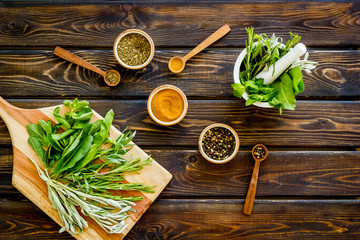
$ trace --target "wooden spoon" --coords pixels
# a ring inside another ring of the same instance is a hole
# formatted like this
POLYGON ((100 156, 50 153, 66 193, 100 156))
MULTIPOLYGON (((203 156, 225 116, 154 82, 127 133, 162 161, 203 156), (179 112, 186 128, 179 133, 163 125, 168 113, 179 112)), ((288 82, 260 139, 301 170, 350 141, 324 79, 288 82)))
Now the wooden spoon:
POLYGON ((252 176, 247 195, 246 200, 244 206, 243 213, 247 215, 250 215, 252 211, 255 198, 256 189, 257 185, 259 171, 260 163, 266 158, 268 154, 268 150, 265 146, 261 144, 257 144, 252 150, 252 155, 255 160, 255 163, 252 176), (262 156, 257 156, 256 152, 254 151, 258 148, 262 148, 263 152, 264 150, 264 155, 262 156))
POLYGON ((181 58, 181 57, 176 56, 170 59, 168 66, 171 72, 175 73, 179 73, 182 72, 185 67, 185 64, 187 60, 194 56, 207 47, 221 38, 225 35, 231 30, 229 26, 226 24, 220 28, 206 39, 202 42, 195 48, 185 56, 181 58))
POLYGON ((121 76, 120 76, 119 72, 115 70, 103 71, 83 59, 68 51, 58 46, 57 45, 53 53, 58 56, 66 60, 76 64, 80 66, 95 72, 103 76, 105 83, 110 86, 116 86, 120 81, 121 76), (113 82, 107 78, 108 74, 110 74, 113 73, 117 75, 117 77, 118 81, 114 82, 113 82))

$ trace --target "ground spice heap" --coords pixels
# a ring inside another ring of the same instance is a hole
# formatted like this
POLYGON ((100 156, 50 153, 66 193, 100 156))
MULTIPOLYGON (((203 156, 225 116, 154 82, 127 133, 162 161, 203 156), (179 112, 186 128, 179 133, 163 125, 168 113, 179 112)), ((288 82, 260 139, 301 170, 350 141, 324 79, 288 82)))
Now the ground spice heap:
POLYGON ((148 59, 150 55, 151 51, 151 46, 147 38, 140 34, 136 33, 131 33, 126 35, 125 35, 119 42, 117 46, 117 51, 118 55, 122 62, 130 66, 138 66, 144 64, 148 59))
POLYGON ((160 91, 154 95, 151 101, 151 109, 155 117, 161 121, 166 122, 171 122, 179 118, 182 114, 184 110, 184 101, 181 95, 177 91, 170 89, 165 89, 160 91))
POLYGON ((265 155, 265 151, 261 146, 260 148, 259 146, 255 148, 254 151, 254 156, 258 159, 260 159, 264 157, 265 155))
POLYGON ((228 129, 221 127, 210 128, 205 134, 202 140, 202 147, 206 155, 212 159, 217 160, 223 160, 231 156, 232 153, 234 152, 236 143, 235 142, 235 138, 233 134, 228 129))
POLYGON ((180 71, 183 66, 183 62, 179 59, 176 58, 174 59, 170 62, 170 66, 173 71, 180 71))

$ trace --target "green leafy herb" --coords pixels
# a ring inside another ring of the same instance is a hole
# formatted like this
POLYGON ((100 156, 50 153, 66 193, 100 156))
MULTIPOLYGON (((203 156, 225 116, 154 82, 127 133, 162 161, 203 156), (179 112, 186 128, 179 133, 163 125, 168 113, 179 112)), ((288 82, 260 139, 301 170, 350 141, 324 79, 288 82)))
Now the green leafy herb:
POLYGON ((302 75, 300 67, 293 67, 288 73, 292 79, 293 86, 294 92, 295 95, 299 93, 304 91, 305 88, 304 85, 302 78, 303 75, 302 75))
POLYGON ((76 207, 80 207, 82 213, 92 218, 104 229, 110 233, 121 233, 126 226, 124 221, 127 217, 127 213, 134 210, 132 206, 135 205, 134 201, 142 200, 142 197, 135 196, 129 197, 122 195, 113 195, 111 191, 118 190, 152 192, 154 187, 139 183, 124 182, 123 172, 137 172, 153 160, 149 157, 143 160, 139 158, 133 159, 125 159, 123 155, 130 150, 133 144, 131 142, 136 134, 129 131, 125 132, 115 140, 110 137, 109 133, 114 117, 114 112, 110 109, 104 119, 91 123, 92 111, 87 101, 75 101, 64 100, 64 104, 70 110, 61 117, 59 106, 55 109, 53 114, 58 123, 54 125, 49 121, 40 120, 37 124, 28 124, 27 129, 30 136, 28 140, 29 145, 33 148, 45 166, 44 171, 32 160, 37 167, 40 177, 47 183, 49 198, 54 208, 58 211, 64 226, 60 231, 68 230, 75 233, 87 227, 87 223, 79 213, 76 207), (98 159, 97 163, 92 163, 98 159))
POLYGON ((276 37, 274 33, 270 38, 265 34, 254 34, 254 27, 246 28, 248 39, 245 43, 246 54, 245 55, 239 70, 239 83, 232 84, 234 96, 241 98, 245 91, 247 93, 249 98, 246 102, 246 106, 250 105, 256 102, 268 102, 271 106, 278 107, 280 112, 284 109, 294 110, 295 106, 295 95, 304 90, 304 83, 303 83, 301 70, 303 69, 309 72, 316 67, 315 66, 316 62, 307 61, 308 53, 305 54, 304 60, 300 60, 296 62, 276 80, 270 85, 263 85, 263 79, 254 78, 256 75, 263 70, 269 69, 271 65, 275 66, 275 62, 282 57, 301 40, 300 36, 291 32, 290 33, 290 38, 284 46, 282 43, 282 38, 276 37), (288 82, 291 82, 291 89, 289 86, 288 82), (290 74, 286 74, 288 70, 290 74))
MULTIPOLYGON (((293 85, 291 77, 286 73, 283 73, 280 77, 280 81, 276 81, 271 84, 271 86, 275 88, 278 92, 278 93, 275 97, 277 103, 276 107, 278 107, 281 114, 282 110, 282 109, 293 110, 295 109, 296 104, 295 95, 293 89, 293 85), (280 101, 281 105, 279 105, 278 101, 279 103, 280 101)), ((268 103, 272 104, 272 101, 268 103)))
POLYGON ((46 153, 41 144, 39 140, 36 138, 32 136, 30 136, 28 140, 29 145, 33 148, 44 164, 45 166, 47 165, 46 158, 46 153))

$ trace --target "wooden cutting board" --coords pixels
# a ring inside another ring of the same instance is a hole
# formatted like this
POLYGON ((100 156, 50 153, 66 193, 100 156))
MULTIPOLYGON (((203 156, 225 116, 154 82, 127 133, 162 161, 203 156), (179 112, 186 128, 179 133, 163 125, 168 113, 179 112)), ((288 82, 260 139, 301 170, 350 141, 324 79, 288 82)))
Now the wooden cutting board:
MULTIPOLYGON (((51 203, 48 197, 47 185, 39 176, 35 166, 31 161, 30 158, 34 160, 38 165, 43 167, 41 160, 27 142, 29 135, 26 129, 26 125, 30 123, 37 123, 40 119, 56 121, 53 115, 53 111, 58 106, 36 109, 23 109, 12 106, 0 97, 0 116, 4 121, 8 128, 12 140, 13 150, 13 168, 12 185, 16 188, 50 217, 62 227, 63 225, 59 216, 56 210, 52 208, 51 203)), ((76 239, 123 239, 130 230, 158 196, 172 178, 171 174, 154 160, 150 166, 145 166, 140 172, 140 174, 132 173, 125 173, 125 179, 129 182, 143 183, 152 186, 156 185, 155 193, 142 193, 129 191, 125 194, 143 196, 143 200, 136 203, 135 207, 136 212, 131 213, 126 220, 128 226, 122 234, 109 234, 105 231, 89 217, 85 217, 90 226, 82 231, 84 232, 73 235, 76 239)), ((135 158, 145 159, 148 155, 137 146, 135 145, 124 157, 132 155, 135 158)), ((116 139, 122 133, 112 126, 110 130, 110 136, 116 139)), ((93 110, 92 122, 103 118, 93 110)), ((69 110, 66 106, 60 105, 60 116, 69 110)))

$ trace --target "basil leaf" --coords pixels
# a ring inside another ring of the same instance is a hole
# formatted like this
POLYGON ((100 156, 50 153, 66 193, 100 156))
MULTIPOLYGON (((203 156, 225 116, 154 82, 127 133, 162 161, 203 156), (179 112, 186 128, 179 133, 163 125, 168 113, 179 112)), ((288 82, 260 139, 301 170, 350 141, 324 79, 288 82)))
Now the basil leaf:
POLYGON ((303 78, 302 80, 303 74, 302 76, 301 69, 298 67, 294 67, 287 73, 291 76, 293 84, 294 93, 295 95, 299 93, 304 91, 305 87, 304 88, 303 78))
MULTIPOLYGON (((114 113, 112 109, 107 112, 107 113, 103 120, 101 121, 101 125, 99 131, 94 134, 93 143, 91 146, 89 151, 85 158, 77 164, 76 165, 73 170, 78 170, 84 167, 93 161, 96 155, 99 146, 106 140, 109 133, 110 128, 114 118, 114 113)), ((98 125, 99 123, 95 124, 98 125)), ((90 129, 93 130, 93 129, 94 128, 90 129)))
POLYGON ((89 102, 87 101, 80 101, 79 103, 78 101, 77 108, 78 109, 79 109, 87 107, 89 104, 89 102))
POLYGON ((70 129, 63 132, 58 134, 53 134, 52 137, 53 139, 58 141, 66 137, 71 134, 75 131, 74 129, 70 129))
POLYGON ((60 160, 58 161, 53 169, 53 171, 57 176, 60 172, 60 170, 67 159, 73 154, 80 142, 81 137, 83 133, 83 131, 80 132, 80 133, 67 149, 65 149, 60 160))
POLYGON ((91 129, 90 130, 89 134, 92 135, 93 135, 100 130, 103 120, 98 120, 94 122, 91 129))
POLYGON ((64 100, 63 102, 63 106, 64 105, 68 107, 71 108, 71 101, 69 100, 64 100))
POLYGON ((56 150, 61 151, 63 150, 63 148, 59 143, 57 140, 53 139, 53 135, 52 134, 48 134, 46 137, 51 146, 53 146, 56 150))
POLYGON ((235 83, 231 85, 233 88, 233 94, 235 97, 242 98, 243 93, 245 92, 245 88, 242 84, 236 83, 235 83))
POLYGON ((32 137, 38 140, 38 141, 42 146, 46 146, 46 148, 49 144, 46 142, 45 137, 46 137, 44 132, 39 125, 35 124, 27 124, 26 129, 27 127, 27 132, 29 133, 30 137, 32 137))
POLYGON ((48 120, 46 123, 45 121, 41 119, 41 120, 38 121, 38 123, 43 130, 48 134, 52 132, 52 123, 48 120))
POLYGON ((90 108, 84 108, 80 110, 79 111, 74 113, 72 116, 73 119, 81 121, 88 120, 90 120, 93 114, 92 109, 90 108))
POLYGON ((71 127, 68 121, 63 117, 59 115, 59 113, 60 107, 56 107, 53 114, 57 121, 62 124, 62 128, 63 127, 66 129, 70 129, 71 127))
POLYGON ((59 172, 63 172, 71 168, 88 153, 89 150, 91 145, 92 145, 93 137, 90 135, 88 135, 79 145, 79 146, 74 155, 65 162, 59 171, 59 172))
POLYGON ((57 176, 61 171, 61 170, 66 162, 75 154, 78 148, 78 146, 81 146, 81 143, 86 136, 87 136, 89 131, 90 131, 92 124, 87 124, 72 143, 70 143, 63 153, 60 160, 58 161, 53 169, 53 171, 57 176))
POLYGON ((100 129, 94 136, 94 144, 98 144, 100 146, 106 139, 109 133, 110 128, 114 118, 114 114, 113 110, 109 110, 105 116, 101 125, 100 129))
POLYGON ((31 146, 40 158, 42 162, 43 162, 45 166, 47 166, 46 157, 46 153, 38 139, 32 136, 30 136, 28 140, 29 145, 31 146))
POLYGON ((95 157, 98 150, 99 145, 93 143, 90 147, 90 148, 87 154, 83 160, 78 162, 77 163, 73 169, 70 170, 72 171, 76 171, 83 168, 96 159, 95 158, 95 157))
POLYGON ((61 124, 60 123, 56 123, 52 128, 52 133, 54 134, 61 128, 61 124))
POLYGON ((294 110, 296 105, 295 95, 294 94, 293 89, 293 85, 291 77, 286 73, 284 73, 280 76, 280 80, 281 81, 277 80, 271 84, 271 87, 274 87, 278 92, 277 96, 275 97, 278 101, 282 103, 282 108, 290 110, 294 110))

